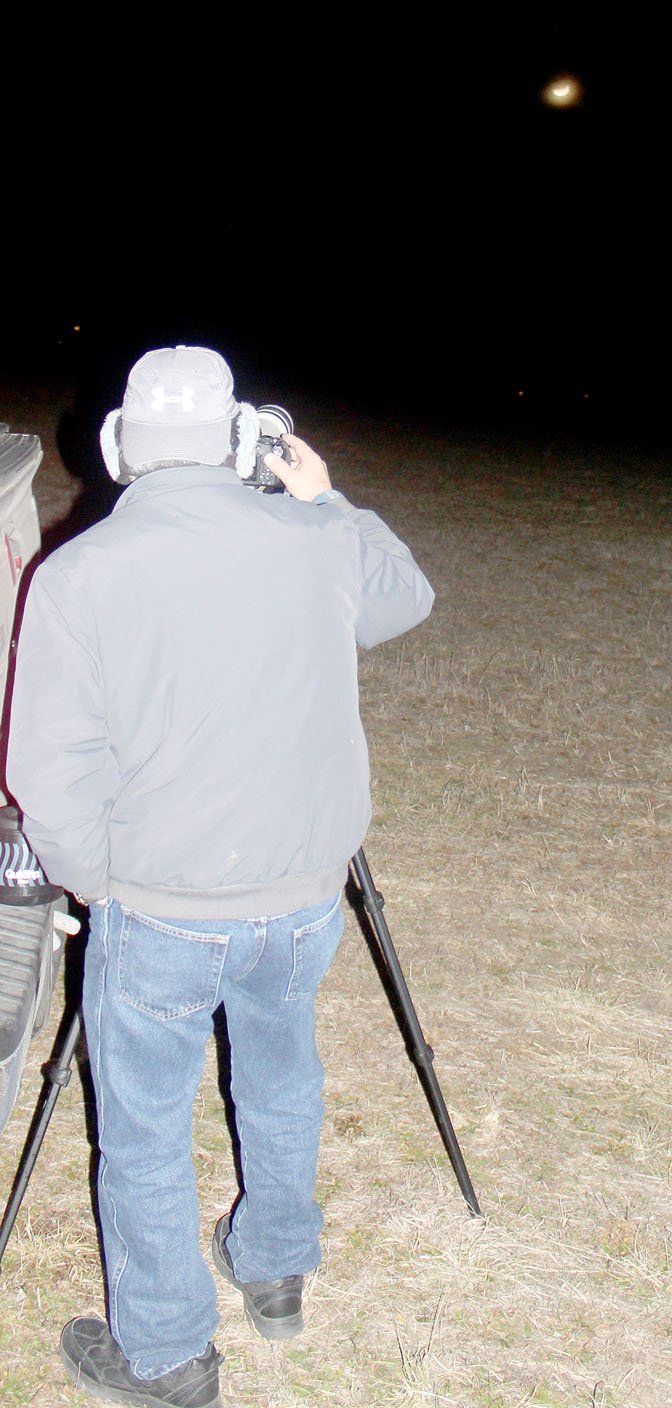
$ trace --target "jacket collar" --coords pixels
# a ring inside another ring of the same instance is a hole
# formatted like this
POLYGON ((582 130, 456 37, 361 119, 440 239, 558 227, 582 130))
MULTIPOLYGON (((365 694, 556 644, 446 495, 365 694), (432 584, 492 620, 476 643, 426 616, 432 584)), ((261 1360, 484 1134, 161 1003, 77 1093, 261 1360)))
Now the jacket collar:
POLYGON ((235 470, 226 466, 186 465, 160 467, 141 476, 125 488, 114 507, 114 511, 120 510, 138 498, 162 496, 186 488, 191 490, 202 487, 222 486, 246 488, 235 470))

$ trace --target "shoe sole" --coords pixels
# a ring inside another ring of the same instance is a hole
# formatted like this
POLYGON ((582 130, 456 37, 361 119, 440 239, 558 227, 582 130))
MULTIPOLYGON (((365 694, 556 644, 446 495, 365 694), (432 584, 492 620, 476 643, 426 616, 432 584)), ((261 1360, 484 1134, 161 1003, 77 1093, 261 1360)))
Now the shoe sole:
POLYGON ((263 1316, 256 1308, 247 1295, 243 1284, 236 1280, 228 1263, 222 1255, 215 1233, 212 1240, 212 1254, 215 1267, 225 1280, 242 1294, 246 1317, 255 1330, 266 1340, 287 1340, 302 1332, 304 1328, 303 1314, 301 1310, 291 1316, 273 1318, 263 1316))

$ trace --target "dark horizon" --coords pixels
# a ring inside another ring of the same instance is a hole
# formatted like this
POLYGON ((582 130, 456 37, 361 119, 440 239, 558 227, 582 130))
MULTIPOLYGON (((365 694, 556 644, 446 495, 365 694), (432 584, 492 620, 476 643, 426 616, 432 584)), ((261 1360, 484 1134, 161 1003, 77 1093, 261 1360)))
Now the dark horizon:
POLYGON ((66 326, 57 323, 24 342, 15 339, 10 358, 0 357, 0 420, 3 380, 10 384, 68 384, 75 398, 103 409, 119 404, 130 365, 149 348, 181 342, 214 347, 230 362, 239 399, 284 401, 291 408, 296 403, 352 408, 353 413, 412 424, 428 430, 487 429, 618 442, 638 440, 644 448, 669 447, 667 391, 662 368, 641 358, 637 369, 604 359, 591 375, 582 376, 562 359, 519 355, 498 362, 469 350, 463 338, 459 355, 428 342, 408 357, 416 336, 410 327, 394 338, 382 327, 377 341, 369 333, 363 346, 353 328, 352 339, 313 335, 307 345, 253 319, 248 330, 231 319, 220 326, 214 319, 180 316, 123 327, 104 320, 66 326))

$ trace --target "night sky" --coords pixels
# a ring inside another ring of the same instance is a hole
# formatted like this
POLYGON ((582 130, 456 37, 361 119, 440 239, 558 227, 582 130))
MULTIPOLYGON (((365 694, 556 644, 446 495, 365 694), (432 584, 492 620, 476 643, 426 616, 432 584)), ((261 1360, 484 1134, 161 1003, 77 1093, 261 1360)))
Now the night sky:
POLYGON ((5 172, 6 253, 2 366, 10 374, 28 376, 65 363, 111 387, 146 347, 183 341, 213 344, 233 361, 243 395, 259 389, 279 399, 293 388, 437 423, 512 413, 628 429, 629 433, 665 432, 669 307, 668 101, 663 32, 638 21, 579 21, 563 10, 544 20, 495 19, 476 10, 468 21, 418 5, 397 17, 377 13, 372 34, 344 7, 323 8, 301 23, 258 18, 248 31, 224 16, 208 31, 199 17, 161 20, 161 35, 137 38, 137 21, 109 12, 100 40, 60 29, 19 40, 5 172), (539 98, 545 82, 567 72, 580 79, 584 96, 572 109, 550 109, 539 98))

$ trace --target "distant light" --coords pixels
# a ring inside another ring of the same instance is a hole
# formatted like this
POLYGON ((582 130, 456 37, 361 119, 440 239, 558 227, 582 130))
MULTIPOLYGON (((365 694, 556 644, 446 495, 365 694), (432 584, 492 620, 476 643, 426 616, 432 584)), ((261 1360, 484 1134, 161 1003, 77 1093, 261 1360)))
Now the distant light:
POLYGON ((590 395, 591 393, 587 391, 584 391, 583 395, 583 399, 590 399, 590 395))
POLYGON ((74 325, 73 327, 73 331, 76 332, 80 332, 81 330, 81 325, 74 325))
POLYGON ((525 396, 525 392, 522 388, 517 391, 517 396, 521 398, 525 396))
POLYGON ((583 91, 580 81, 572 75, 561 75, 550 81, 543 89, 541 93, 541 99, 548 106, 559 108, 565 108, 575 106, 581 99, 583 91))

